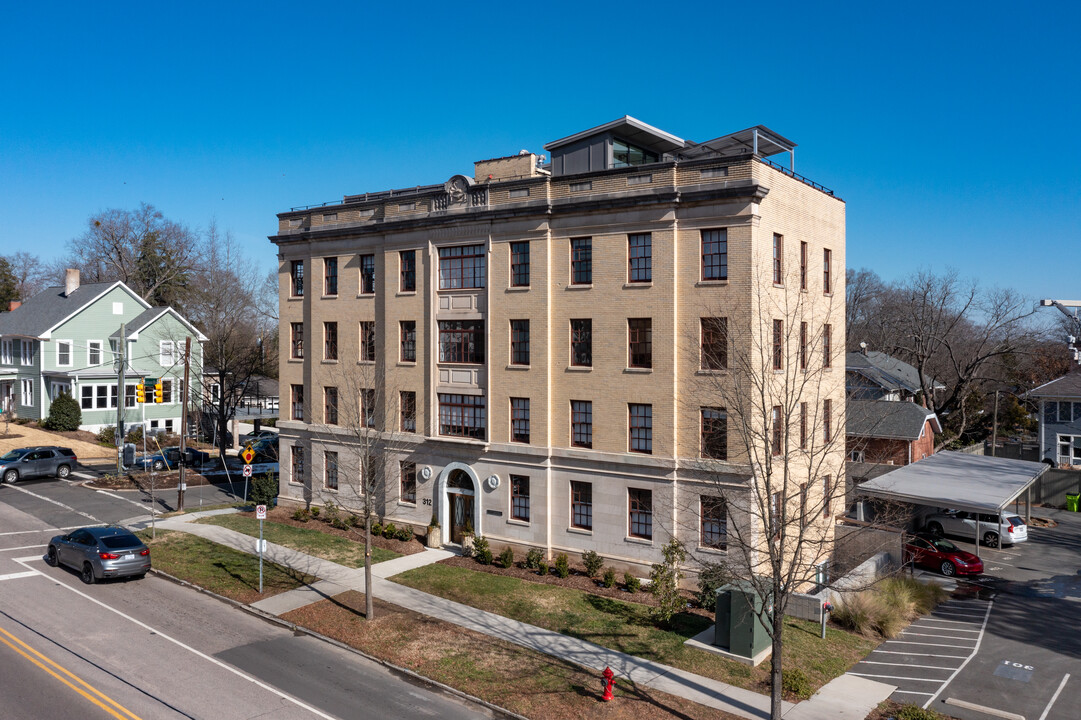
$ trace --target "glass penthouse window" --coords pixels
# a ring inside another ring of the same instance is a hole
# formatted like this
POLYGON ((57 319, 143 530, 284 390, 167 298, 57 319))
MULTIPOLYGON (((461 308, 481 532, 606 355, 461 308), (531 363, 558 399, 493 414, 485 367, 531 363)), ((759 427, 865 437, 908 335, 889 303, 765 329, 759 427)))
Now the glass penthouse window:
POLYGON ((645 164, 658 162, 659 158, 658 154, 644 149, 618 139, 613 139, 613 168, 618 168, 635 166, 645 164))
POLYGON ((466 246, 443 247, 439 249, 439 289, 460 289, 481 288, 485 287, 485 245, 470 245, 466 246))

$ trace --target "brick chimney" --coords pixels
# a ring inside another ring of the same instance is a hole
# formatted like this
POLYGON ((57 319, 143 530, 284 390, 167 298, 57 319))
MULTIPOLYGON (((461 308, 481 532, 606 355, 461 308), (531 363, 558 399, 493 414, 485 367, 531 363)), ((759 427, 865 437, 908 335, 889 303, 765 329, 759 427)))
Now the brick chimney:
POLYGON ((65 270, 65 297, 69 297, 73 292, 79 288, 80 284, 80 271, 77 269, 69 269, 71 268, 65 270))
POLYGON ((9 300, 9 311, 14 311, 22 305, 21 301, 15 300, 9 300))

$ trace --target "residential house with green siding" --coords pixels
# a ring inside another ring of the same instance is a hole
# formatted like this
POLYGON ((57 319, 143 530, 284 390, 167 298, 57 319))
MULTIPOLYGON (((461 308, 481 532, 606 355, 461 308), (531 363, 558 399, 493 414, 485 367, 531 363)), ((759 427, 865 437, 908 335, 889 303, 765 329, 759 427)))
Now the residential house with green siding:
POLYGON ((148 430, 180 431, 182 398, 199 396, 204 335, 170 307, 152 307, 122 282, 81 284, 78 270, 68 270, 64 286, 50 287, 8 312, 0 313, 0 407, 13 411, 16 417, 35 419, 47 418, 51 402, 62 393, 69 393, 78 400, 82 409, 82 429, 96 431, 116 424, 120 390, 118 371, 122 329, 127 354, 123 395, 123 418, 126 430, 145 421, 148 430), (145 378, 162 378, 164 403, 136 403, 136 385, 145 378), (192 338, 191 369, 189 375, 195 387, 183 389, 185 338, 192 338))

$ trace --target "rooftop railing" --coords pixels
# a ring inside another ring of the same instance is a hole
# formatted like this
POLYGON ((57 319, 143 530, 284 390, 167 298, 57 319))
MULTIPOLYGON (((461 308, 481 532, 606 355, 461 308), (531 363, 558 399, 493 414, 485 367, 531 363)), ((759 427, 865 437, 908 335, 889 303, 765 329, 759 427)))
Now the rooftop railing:
POLYGON ((758 157, 759 161, 773 168, 794 179, 810 186, 830 196, 835 196, 834 191, 820 184, 766 158, 758 157))

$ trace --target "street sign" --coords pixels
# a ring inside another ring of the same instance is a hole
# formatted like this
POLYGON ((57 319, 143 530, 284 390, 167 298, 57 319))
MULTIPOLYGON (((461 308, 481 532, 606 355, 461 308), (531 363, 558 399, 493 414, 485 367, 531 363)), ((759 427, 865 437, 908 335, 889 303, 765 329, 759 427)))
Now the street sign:
POLYGON ((252 465, 248 464, 243 465, 243 477, 252 477, 252 465))
POLYGON ((267 509, 267 505, 257 505, 256 510, 256 518, 260 520, 266 519, 267 509))
POLYGON ((240 456, 244 459, 246 464, 250 465, 255 456, 255 454, 251 446, 247 446, 240 456))

